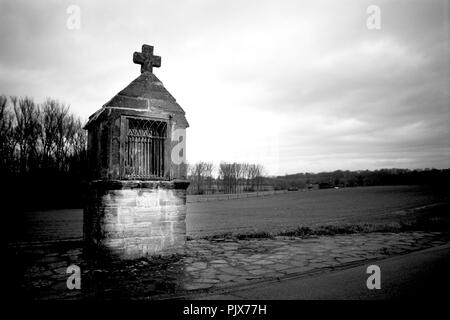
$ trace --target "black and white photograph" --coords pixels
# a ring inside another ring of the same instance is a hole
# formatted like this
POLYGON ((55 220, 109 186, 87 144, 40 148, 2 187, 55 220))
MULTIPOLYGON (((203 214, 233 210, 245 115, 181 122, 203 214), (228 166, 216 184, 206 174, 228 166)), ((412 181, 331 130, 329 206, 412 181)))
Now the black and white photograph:
POLYGON ((168 319, 275 319, 284 303, 290 308, 304 300, 381 301, 430 301, 443 307, 450 297, 450 25, 449 0, 150 0, 146 1, 64 0, 0 0, 0 160, 2 229, 6 241, 4 291, 11 301, 19 304, 136 302, 166 308, 168 319))

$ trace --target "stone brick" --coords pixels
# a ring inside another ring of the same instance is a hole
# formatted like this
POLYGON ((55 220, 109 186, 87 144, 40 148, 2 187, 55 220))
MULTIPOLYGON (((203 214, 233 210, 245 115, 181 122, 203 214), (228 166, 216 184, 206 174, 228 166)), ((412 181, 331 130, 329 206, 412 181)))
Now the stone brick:
POLYGON ((161 183, 157 182, 132 184, 124 180, 122 187, 119 187, 120 182, 116 181, 110 185, 114 188, 108 190, 107 185, 103 185, 96 190, 92 187, 92 193, 99 197, 90 196, 84 210, 84 236, 92 243, 97 243, 106 248, 109 252, 122 258, 129 259, 155 254, 164 254, 172 249, 182 247, 186 240, 186 200, 186 189, 174 189, 173 183, 166 181, 161 183), (137 184, 142 188, 136 188, 137 184))
POLYGON ((121 224, 129 224, 134 223, 134 213, 133 209, 126 207, 120 207, 119 209, 118 218, 118 222, 121 224))

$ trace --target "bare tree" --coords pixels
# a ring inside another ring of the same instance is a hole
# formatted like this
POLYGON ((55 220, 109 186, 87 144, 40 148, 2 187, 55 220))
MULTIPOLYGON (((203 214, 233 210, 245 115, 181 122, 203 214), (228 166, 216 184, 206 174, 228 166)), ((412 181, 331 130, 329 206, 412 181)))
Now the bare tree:
POLYGON ((56 146, 55 153, 56 161, 57 165, 61 171, 64 171, 67 158, 68 154, 68 150, 70 147, 70 137, 73 133, 73 117, 69 116, 69 110, 68 106, 61 105, 57 113, 56 134, 56 146))
POLYGON ((233 163, 232 166, 233 175, 234 191, 236 193, 240 192, 239 184, 240 184, 242 172, 242 165, 239 163, 233 163))
POLYGON ((242 169, 241 175, 243 182, 243 187, 244 191, 248 191, 249 189, 249 180, 250 164, 246 163, 243 163, 241 166, 241 171, 242 169))
POLYGON ((204 162, 199 162, 195 164, 194 169, 194 178, 196 182, 197 190, 197 194, 199 194, 203 193, 202 186, 202 180, 205 168, 204 166, 204 162))
POLYGON ((87 143, 87 134, 83 127, 82 123, 80 119, 75 119, 72 123, 73 127, 71 131, 69 131, 73 133, 68 137, 68 143, 70 143, 70 147, 68 149, 68 154, 67 156, 69 160, 68 163, 67 170, 73 172, 80 172, 80 173, 84 170, 87 163, 87 155, 86 151, 87 143))
POLYGON ((197 194, 202 194, 206 192, 210 192, 212 184, 212 172, 214 167, 212 163, 203 162, 201 161, 189 166, 189 178, 191 182, 191 189, 197 194))
POLYGON ((14 151, 15 145, 13 122, 13 115, 8 108, 7 99, 5 96, 0 96, 0 158, 0 162, 1 170, 11 171, 12 170, 11 166, 13 162, 14 151))
POLYGON ((203 177, 202 179, 203 187, 207 194, 213 192, 213 186, 212 188, 214 178, 213 177, 214 164, 211 162, 205 162, 204 164, 203 177))
POLYGON ((56 169, 62 172, 66 172, 70 171, 70 165, 75 165, 74 161, 74 157, 79 161, 83 161, 85 156, 84 154, 86 147, 86 134, 83 130, 81 120, 69 113, 69 107, 53 99, 48 98, 41 106, 42 111, 40 136, 42 148, 42 159, 43 167, 47 169, 56 169))
POLYGON ((232 177, 231 178, 232 173, 232 169, 230 164, 229 163, 221 162, 219 166, 219 179, 221 180, 222 184, 222 188, 224 193, 231 193, 231 189, 232 177))
POLYGON ((42 149, 43 166, 47 169, 54 165, 56 161, 55 154, 56 154, 57 138, 58 120, 59 106, 56 101, 48 98, 42 105, 41 133, 40 137, 42 142, 43 151, 42 149))
POLYGON ((28 97, 24 98, 10 97, 13 105, 16 123, 14 134, 19 150, 19 154, 20 168, 21 172, 26 172, 30 170, 32 166, 37 165, 37 153, 38 145, 36 139, 39 135, 39 113, 40 115, 39 109, 36 105, 33 100, 28 97))
POLYGON ((248 170, 248 174, 247 176, 251 186, 251 190, 255 191, 256 190, 260 190, 262 186, 264 173, 264 168, 262 165, 258 164, 250 164, 248 170))
POLYGON ((258 164, 257 166, 256 164, 256 176, 255 178, 256 182, 256 186, 257 190, 261 190, 264 178, 264 168, 262 165, 258 164))

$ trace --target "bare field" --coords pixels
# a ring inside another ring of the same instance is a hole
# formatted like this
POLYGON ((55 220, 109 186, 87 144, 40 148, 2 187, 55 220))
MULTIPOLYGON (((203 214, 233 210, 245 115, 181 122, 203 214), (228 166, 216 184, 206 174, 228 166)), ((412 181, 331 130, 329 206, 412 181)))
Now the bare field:
MULTIPOLYGON (((195 237, 228 232, 255 232, 268 231, 272 232, 295 228, 299 226, 313 226, 321 224, 338 223, 386 223, 397 220, 409 214, 407 210, 449 201, 449 195, 441 191, 437 192, 429 188, 417 186, 382 186, 380 187, 366 187, 290 192, 285 194, 232 200, 192 203, 188 203, 187 228, 189 237, 195 237)), ((69 239, 78 239, 82 237, 82 209, 68 209, 31 212, 18 215, 11 221, 9 230, 10 235, 8 240, 13 242, 46 241, 69 239)))
POLYGON ((292 192, 286 194, 255 198, 206 203, 192 203, 189 207, 189 215, 187 220, 188 236, 200 236, 223 232, 273 232, 291 229, 301 226, 311 226, 334 223, 387 223, 404 218, 405 210, 426 206, 442 202, 448 202, 449 196, 441 192, 424 187, 416 186, 378 186, 374 187, 364 187, 292 192))

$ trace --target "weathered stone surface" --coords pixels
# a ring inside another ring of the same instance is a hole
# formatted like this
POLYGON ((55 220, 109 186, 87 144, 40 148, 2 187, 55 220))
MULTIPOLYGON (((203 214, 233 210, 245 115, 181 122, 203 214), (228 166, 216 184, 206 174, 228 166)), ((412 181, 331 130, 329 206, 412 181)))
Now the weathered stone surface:
MULTIPOLYGON (((230 246, 223 242, 199 240, 188 241, 184 252, 180 251, 173 256, 155 257, 130 261, 115 261, 102 264, 95 260, 87 259, 78 243, 65 248, 62 244, 30 250, 21 249, 20 270, 25 270, 17 283, 23 296, 35 299, 74 299, 97 298, 130 298, 145 299, 161 295, 184 295, 206 290, 225 290, 257 281, 278 279, 311 272, 319 269, 345 265, 345 262, 325 253, 332 251, 334 255, 343 259, 359 257, 359 261, 353 260, 346 263, 365 263, 366 259, 383 258, 399 249, 403 253, 449 242, 450 235, 447 231, 440 234, 424 232, 406 233, 396 234, 355 234, 350 237, 343 235, 318 237, 314 245, 300 238, 287 238, 283 241, 267 240, 233 241, 234 246, 230 246), (68 290, 66 286, 67 275, 64 270, 73 263, 81 267, 82 290, 68 290), (257 265, 252 262, 248 265, 242 264, 243 260, 255 261, 252 256, 257 256, 262 260, 271 260, 276 253, 277 257, 276 262, 266 265, 257 265), (245 255, 233 249, 237 245, 238 249, 247 248, 245 255), (266 253, 252 255, 264 246, 266 253), (330 239, 334 246, 325 245, 330 239), (386 248, 386 253, 381 253, 380 248, 386 248), (323 251, 316 250, 319 246, 323 251)), ((129 239, 130 250, 147 250, 140 247, 138 238, 129 239)), ((125 239, 109 239, 110 245, 123 248, 125 239)))
POLYGON ((186 238, 186 202, 185 189, 175 189, 175 183, 170 181, 148 182, 114 181, 110 183, 100 181, 91 183, 90 187, 93 195, 102 195, 90 197, 84 212, 84 230, 85 238, 88 243, 103 247, 115 255, 125 258, 138 258, 146 255, 161 254, 184 245, 186 238), (108 190, 110 186, 114 187, 108 190))
POLYGON ((133 56, 133 62, 141 65, 141 73, 146 71, 151 72, 153 71, 153 67, 160 67, 161 65, 161 58, 162 57, 153 55, 153 53, 154 47, 149 45, 144 44, 142 47, 142 52, 135 52, 133 56))

